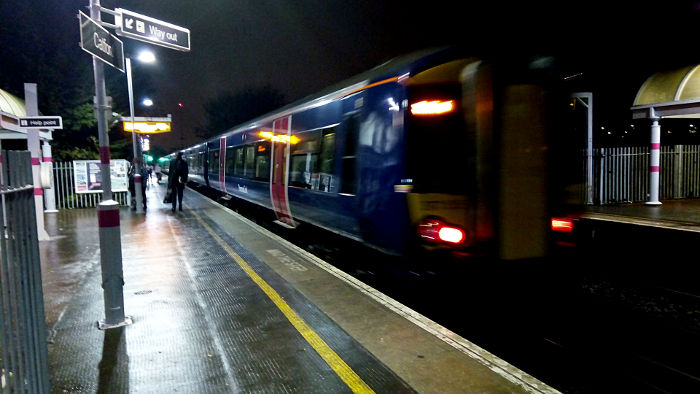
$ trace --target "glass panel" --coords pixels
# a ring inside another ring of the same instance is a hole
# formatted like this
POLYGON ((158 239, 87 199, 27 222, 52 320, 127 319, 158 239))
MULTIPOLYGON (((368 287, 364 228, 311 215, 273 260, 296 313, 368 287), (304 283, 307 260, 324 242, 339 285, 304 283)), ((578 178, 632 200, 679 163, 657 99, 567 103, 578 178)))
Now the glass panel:
POLYGON ((316 169, 318 154, 305 153, 307 154, 293 155, 291 158, 291 165, 289 178, 291 186, 303 187, 304 188, 312 188, 311 180, 312 178, 312 174, 316 169))
POLYGON ((234 175, 240 177, 242 177, 244 173, 244 165, 243 156, 244 154, 243 147, 237 147, 234 151, 234 175))
POLYGON ((255 168, 255 179, 265 180, 269 180, 270 170, 270 142, 263 142, 256 145, 255 168))
POLYGON ((335 137, 335 133, 333 129, 330 129, 326 131, 325 130, 322 139, 320 158, 320 165, 319 172, 324 173, 332 174, 334 169, 335 137))
POLYGON ((219 172, 219 150, 214 150, 209 152, 209 173, 212 174, 218 174, 219 172))
POLYGON ((231 147, 227 147, 229 148, 226 148, 226 166, 225 173, 228 175, 232 175, 234 172, 234 162, 235 148, 231 147))
POLYGON ((254 164, 255 146, 252 145, 244 147, 245 152, 244 169, 244 177, 252 178, 254 174, 254 164))

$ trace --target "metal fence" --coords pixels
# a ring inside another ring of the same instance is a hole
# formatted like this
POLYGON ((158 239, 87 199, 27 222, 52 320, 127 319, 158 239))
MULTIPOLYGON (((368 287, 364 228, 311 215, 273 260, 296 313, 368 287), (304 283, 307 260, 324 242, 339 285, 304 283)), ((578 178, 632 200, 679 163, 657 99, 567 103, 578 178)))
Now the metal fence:
MULTIPOLYGON (((594 198, 593 203, 604 204, 647 201, 649 192, 649 167, 650 147, 625 147, 603 148, 594 149, 593 154, 593 182, 594 198)), ((659 199, 667 199, 700 198, 700 145, 694 145, 661 146, 660 159, 660 176, 659 199)), ((584 151, 584 174, 586 168, 584 151)), ((583 196, 582 201, 586 201, 588 196, 583 196)))
POLYGON ((46 332, 40 262, 30 152, 2 151, 2 175, 0 189, 2 208, 0 212, 0 223, 4 224, 0 237, 0 302, 2 310, 0 314, 0 332, 2 393, 49 393, 50 389, 47 356, 46 332))
MULTIPOLYGON (((53 166, 54 178, 54 188, 56 204, 56 209, 92 208, 97 206, 101 200, 103 193, 76 193, 74 185, 74 170, 72 162, 54 162, 53 166)), ((114 192, 112 198, 121 205, 128 205, 128 199, 127 192, 114 192)))

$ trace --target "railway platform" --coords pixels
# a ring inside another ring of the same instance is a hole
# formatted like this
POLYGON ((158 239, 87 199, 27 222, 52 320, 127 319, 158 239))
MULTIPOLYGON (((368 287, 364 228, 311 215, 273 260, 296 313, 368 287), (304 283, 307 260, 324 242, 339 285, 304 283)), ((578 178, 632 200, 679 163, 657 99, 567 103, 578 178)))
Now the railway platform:
POLYGON ((162 204, 164 182, 147 188, 148 211, 140 215, 123 206, 120 213, 125 312, 133 321, 132 325, 100 331, 96 321, 105 318, 96 209, 66 210, 47 216, 46 227, 52 240, 40 243, 42 272, 49 343, 49 364, 52 388, 54 393, 273 393, 410 392, 433 393, 504 393, 557 392, 551 387, 293 245, 189 189, 185 191, 184 212, 172 212, 169 205, 162 204))
POLYGON ((673 230, 693 232, 700 232, 700 199, 684 199, 682 200, 664 200, 661 205, 646 205, 642 203, 634 203, 600 206, 587 206, 581 216, 585 220, 605 221, 673 230))

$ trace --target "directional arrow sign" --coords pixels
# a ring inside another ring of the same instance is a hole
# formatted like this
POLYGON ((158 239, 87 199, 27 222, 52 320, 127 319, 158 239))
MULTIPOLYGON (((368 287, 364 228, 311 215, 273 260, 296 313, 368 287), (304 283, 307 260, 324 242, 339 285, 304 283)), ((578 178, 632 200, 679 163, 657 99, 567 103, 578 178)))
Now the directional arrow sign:
POLYGON ((124 72, 124 62, 123 43, 116 37, 110 33, 95 21, 79 10, 79 19, 81 40, 80 45, 81 48, 104 62, 124 72))
POLYGON ((35 116, 31 117, 19 117, 19 127, 26 129, 62 129, 62 116, 35 116))
POLYGON ((119 35, 177 50, 184 51, 190 51, 190 33, 189 29, 178 26, 143 15, 124 9, 116 8, 115 22, 116 28, 115 32, 119 35))

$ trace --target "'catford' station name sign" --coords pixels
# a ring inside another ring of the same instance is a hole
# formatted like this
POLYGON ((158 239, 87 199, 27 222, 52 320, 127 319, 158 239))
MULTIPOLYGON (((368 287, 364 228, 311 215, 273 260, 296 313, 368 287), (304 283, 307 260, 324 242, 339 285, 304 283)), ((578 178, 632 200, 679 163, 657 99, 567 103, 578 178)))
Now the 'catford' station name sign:
POLYGON ((82 49, 110 65, 124 72, 124 60, 123 43, 99 24, 90 18, 81 11, 79 11, 79 17, 81 40, 80 45, 82 49))

